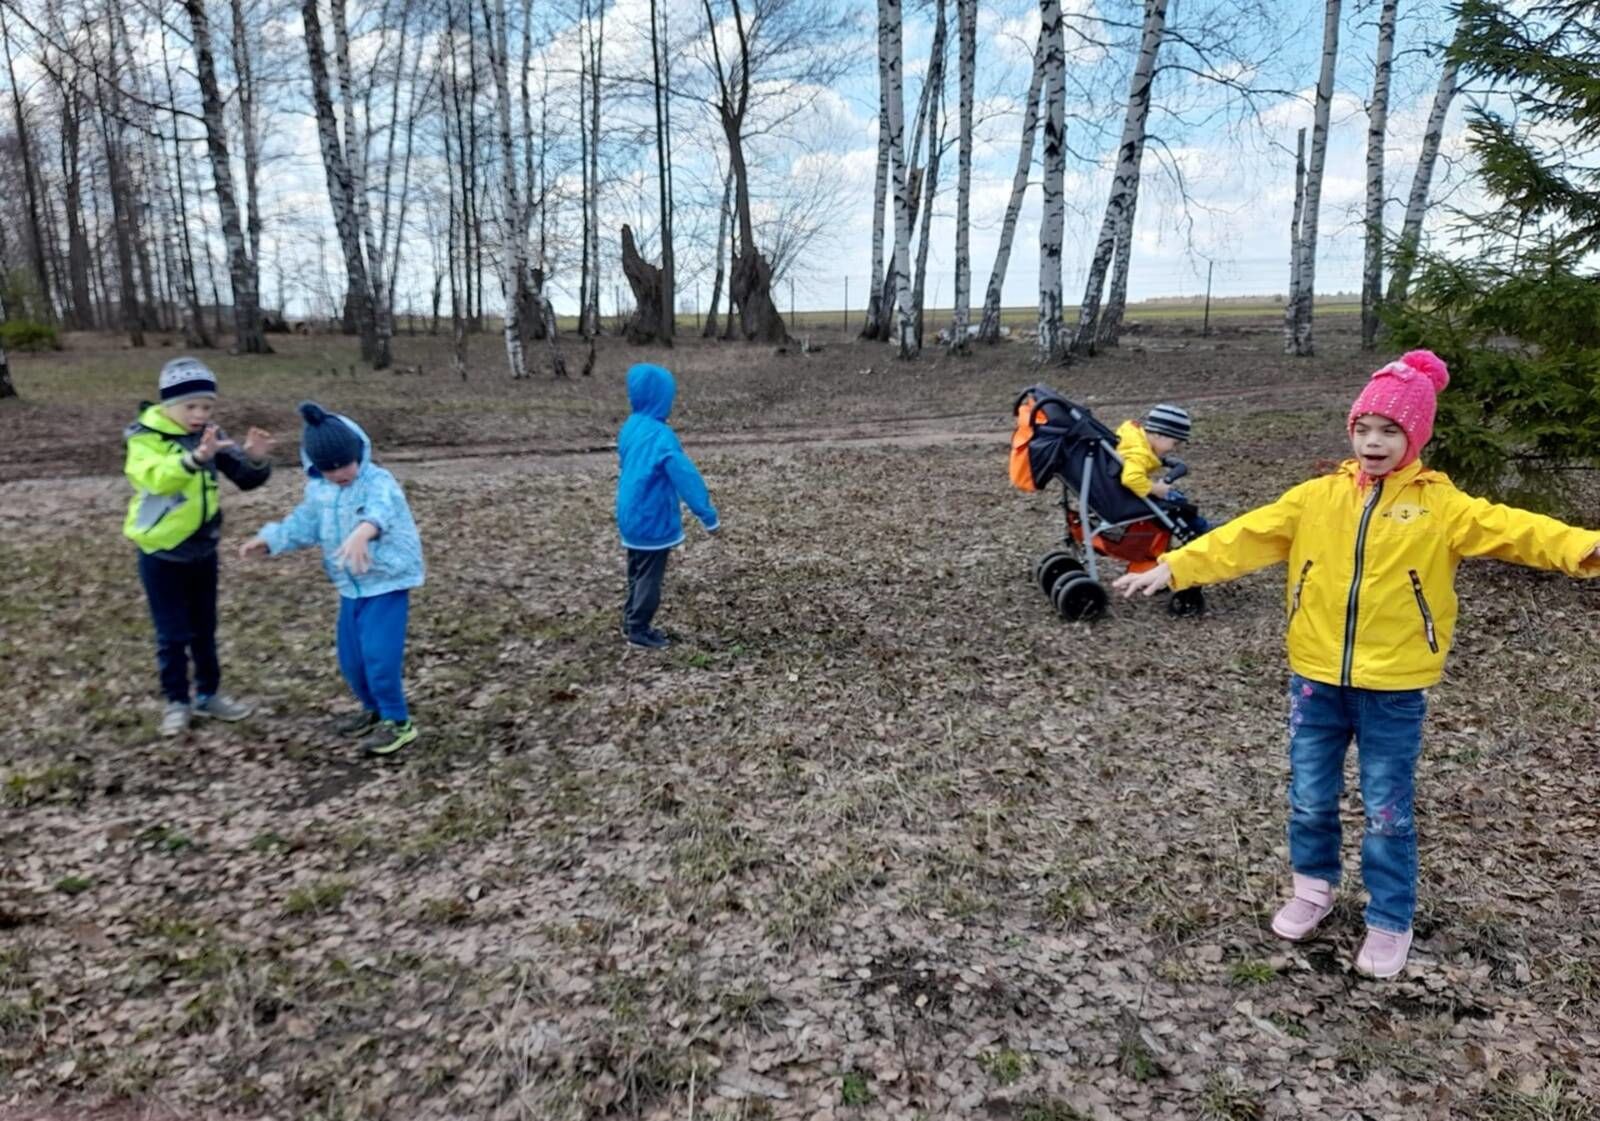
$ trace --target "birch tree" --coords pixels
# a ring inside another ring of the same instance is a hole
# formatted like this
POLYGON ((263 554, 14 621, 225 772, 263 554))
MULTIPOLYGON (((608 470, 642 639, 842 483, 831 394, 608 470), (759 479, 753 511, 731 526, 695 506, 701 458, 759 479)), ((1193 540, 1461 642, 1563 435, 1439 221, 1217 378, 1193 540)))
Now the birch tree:
POLYGON ((1023 128, 1011 194, 1005 213, 995 259, 988 283, 977 337, 981 342, 994 343, 1000 338, 1000 317, 1002 292, 1014 235, 1032 164, 1044 71, 1045 40, 1041 33, 1034 55, 1033 69, 1024 108, 1023 128))
POLYGON ((1060 0, 1041 0, 1041 39, 1044 43, 1045 103, 1046 108, 1043 147, 1043 212, 1040 231, 1040 271, 1038 311, 1038 357, 1041 363, 1058 363, 1067 357, 1062 316, 1061 260, 1065 213, 1064 183, 1065 169, 1065 68, 1063 22, 1060 0))
POLYGON ((1394 254, 1386 302, 1392 304, 1401 303, 1407 298, 1421 240, 1421 230, 1448 113, 1457 91, 1458 60, 1454 45, 1446 55, 1427 122, 1403 220, 1402 228, 1394 254))
POLYGON ((18 81, 13 60, 11 32, 5 18, 6 4, 0 4, 0 44, 4 50, 16 124, 18 146, 23 168, 23 188, 29 224, 31 261, 41 304, 36 313, 47 322, 54 319, 51 280, 47 260, 36 170, 30 131, 21 86, 18 81))
POLYGON ((878 121, 877 160, 875 174, 872 253, 869 280, 868 302, 860 337, 875 340, 883 337, 883 287, 877 279, 884 275, 884 242, 890 158, 890 129, 888 119, 887 77, 885 71, 887 56, 881 45, 881 27, 878 57, 880 92, 878 121))
MULTIPOLYGON (((240 353, 260 354, 271 353, 263 332, 258 300, 258 264, 250 255, 233 186, 232 165, 228 144, 228 131, 213 58, 210 27, 205 0, 183 0, 193 34, 197 78, 200 86, 207 145, 213 174, 214 190, 222 221, 234 307, 235 349, 240 353)), ((313 12, 314 21, 315 0, 305 0, 313 12)))
POLYGON ((924 299, 926 287, 926 272, 934 204, 937 192, 943 139, 942 126, 947 34, 946 0, 936 0, 936 19, 932 62, 926 79, 929 95, 926 113, 929 136, 929 158, 923 182, 923 200, 920 211, 921 221, 912 296, 915 319, 916 344, 919 351, 924 342, 924 299))
POLYGON ((1297 319, 1299 312, 1299 292, 1302 275, 1301 258, 1304 248, 1302 231, 1305 205, 1306 153, 1306 130, 1302 128, 1298 131, 1294 181, 1294 195, 1291 213, 1289 279, 1286 303, 1284 332, 1286 353, 1294 353, 1297 319))
POLYGON ((657 340, 670 346, 676 330, 675 256, 673 241, 671 125, 671 79, 670 56, 663 42, 665 35, 660 28, 667 14, 663 5, 659 15, 657 0, 650 0, 651 46, 654 77, 653 87, 658 171, 659 224, 662 249, 660 318, 656 331, 657 340))
POLYGON ((900 0, 878 0, 881 91, 889 127, 889 141, 894 214, 893 270, 896 308, 896 338, 899 357, 909 359, 916 356, 916 342, 909 287, 909 259, 911 218, 904 144, 903 65, 903 26, 900 0))
POLYGON ((977 0, 957 0, 958 16, 959 92, 959 144, 957 194, 954 305, 950 342, 952 352, 966 353, 971 296, 970 201, 973 146, 973 108, 976 66, 977 0))
MULTIPOLYGON (((318 0, 303 0, 301 8, 319 137, 331 207, 346 267, 348 296, 357 300, 357 327, 360 334, 362 359, 378 370, 389 365, 389 355, 380 340, 375 302, 369 277, 356 196, 356 183, 344 150, 334 110, 318 4, 318 0)), ((203 4, 204 0, 185 0, 191 4, 203 4)))
POLYGON ((1133 241, 1133 215, 1136 211, 1142 176, 1135 180, 1129 203, 1129 216, 1120 229, 1112 267, 1109 288, 1096 333, 1096 346, 1100 348, 1118 346, 1126 308, 1128 283, 1133 241))
POLYGON ((526 286, 526 241, 522 227, 523 214, 512 131, 508 70, 509 37, 507 28, 505 0, 494 0, 492 5, 485 0, 484 11, 495 92, 500 155, 502 284, 505 306, 503 319, 506 353, 512 379, 521 379, 527 375, 521 318, 522 294, 526 286))
MULTIPOLYGON (((14 398, 18 396, 10 371, 7 353, 5 349, 3 332, 0 332, 0 399, 14 398)), ((0 282, 0 327, 6 322, 5 285, 0 282)), ((1 262, 4 255, 0 255, 1 262)))
POLYGON ((1132 76, 1112 184, 1089 272, 1071 348, 1077 353, 1093 354, 1097 343, 1101 302, 1108 270, 1119 245, 1131 247, 1131 232, 1136 210, 1139 180, 1157 58, 1164 37, 1168 0, 1145 0, 1139 53, 1132 76))
POLYGON ((1342 0, 1325 0, 1325 14, 1322 58, 1316 97, 1310 155, 1305 178, 1304 204, 1299 223, 1300 248, 1298 254, 1298 274, 1294 281, 1293 326, 1291 337, 1286 340, 1287 353, 1298 356, 1314 355, 1313 318, 1316 257, 1321 193, 1326 161, 1329 125, 1340 24, 1342 0))
POLYGON ((714 271, 713 286, 706 316, 701 332, 701 338, 716 338, 718 330, 717 325, 718 309, 724 284, 726 258, 723 247, 727 244, 733 182, 731 168, 724 176, 724 188, 720 207, 717 238, 713 245, 714 271))
POLYGON ((1369 120, 1366 168, 1365 233, 1361 306, 1361 333, 1362 349, 1370 351, 1376 349, 1379 326, 1379 306, 1382 296, 1384 229, 1385 178, 1384 174, 1387 122, 1398 0, 1383 0, 1379 21, 1373 93, 1368 110, 1369 120))

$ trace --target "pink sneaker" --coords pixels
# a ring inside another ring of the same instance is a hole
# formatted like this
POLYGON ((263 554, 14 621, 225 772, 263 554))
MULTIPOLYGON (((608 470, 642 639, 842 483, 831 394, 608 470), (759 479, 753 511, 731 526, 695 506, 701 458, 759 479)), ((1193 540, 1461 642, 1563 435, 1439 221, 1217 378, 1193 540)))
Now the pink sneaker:
POLYGON ((1293 877, 1294 897, 1278 911, 1271 923, 1273 931, 1286 940, 1298 942, 1308 938, 1333 909, 1333 887, 1326 881, 1296 873, 1293 877))
POLYGON ((1369 927, 1365 940, 1356 960, 1356 971, 1372 978, 1383 979, 1392 978, 1405 970, 1413 937, 1411 930, 1398 934, 1369 927))

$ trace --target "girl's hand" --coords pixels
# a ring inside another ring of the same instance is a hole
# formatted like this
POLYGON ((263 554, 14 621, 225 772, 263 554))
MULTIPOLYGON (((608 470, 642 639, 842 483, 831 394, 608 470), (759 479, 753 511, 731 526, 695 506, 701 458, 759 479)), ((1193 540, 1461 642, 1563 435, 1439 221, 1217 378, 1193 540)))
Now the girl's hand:
POLYGON ((1163 562, 1145 573, 1128 573, 1113 582, 1113 589, 1128 598, 1142 592, 1147 597, 1153 595, 1159 590, 1170 587, 1172 579, 1172 573, 1167 563, 1163 562))
POLYGON ((252 557, 265 557, 271 554, 268 543, 259 536, 255 536, 240 545, 238 554, 241 559, 248 559, 252 557))
POLYGON ((204 464, 210 462, 220 450, 238 447, 233 440, 221 436, 216 424, 208 424, 205 428, 198 446, 190 455, 196 464, 204 464))
POLYGON ((356 576, 364 575, 371 568, 371 560, 368 548, 369 533, 364 532, 364 527, 359 527, 350 534, 335 552, 334 561, 356 576))
POLYGON ((251 427, 242 445, 242 451, 248 458, 259 463, 268 459, 271 453, 275 449, 277 441, 271 433, 256 427, 251 427))

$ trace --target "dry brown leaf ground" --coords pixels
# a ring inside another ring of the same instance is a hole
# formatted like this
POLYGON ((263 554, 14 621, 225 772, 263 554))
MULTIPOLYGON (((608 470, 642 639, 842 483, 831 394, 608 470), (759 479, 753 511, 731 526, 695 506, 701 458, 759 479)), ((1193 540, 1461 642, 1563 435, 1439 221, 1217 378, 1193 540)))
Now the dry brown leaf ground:
MULTIPOLYGON (((605 441, 629 350, 607 348, 594 382, 508 388, 487 368, 465 390, 333 399, 392 440, 428 548, 430 583, 415 599, 408 670, 425 743, 389 766, 359 763, 323 727, 348 705, 331 653, 334 598, 312 557, 224 569, 224 654, 231 687, 263 703, 251 722, 157 743, 148 619, 118 526, 124 490, 116 478, 50 479, 53 441, 114 446, 122 409, 106 388, 72 407, 43 364, 21 365, 32 453, 13 443, 0 503, 0 656, 0 1119, 985 1117, 999 1119, 1304 1117, 1574 1119, 1594 1117, 1600 1080, 1600 767, 1599 587, 1482 563, 1463 570, 1464 626, 1446 681, 1434 692, 1419 790, 1424 865, 1418 951, 1404 979, 1370 984, 1349 970, 1361 929, 1353 892, 1322 938, 1290 948, 1265 929, 1286 876, 1280 573, 1217 589, 1205 620, 1170 620, 1157 604, 1122 605, 1096 627, 1058 622, 1028 578, 1059 517, 1052 500, 1010 491, 1003 470, 1009 399, 1032 376, 1019 349, 899 369, 879 351, 841 343, 808 358, 683 348, 685 431, 728 521, 725 540, 694 533, 670 572, 663 622, 681 641, 663 656, 626 652, 615 630, 622 568, 609 517, 615 467, 608 455, 536 455, 605 441), (443 460, 402 435, 438 422, 474 450, 443 460), (749 438, 784 426, 787 442, 749 438)), ((1060 389, 1105 400, 1112 421, 1160 398, 1195 402, 1194 490, 1223 515, 1268 498, 1338 453, 1341 407, 1369 364, 1339 335, 1316 365, 1283 368, 1267 330, 1202 340, 1168 334, 1057 376, 1060 389)), ((231 536, 290 506, 299 490, 288 470, 261 493, 229 497, 231 536)), ((267 421, 328 382, 288 371, 265 378, 253 407, 267 421)))

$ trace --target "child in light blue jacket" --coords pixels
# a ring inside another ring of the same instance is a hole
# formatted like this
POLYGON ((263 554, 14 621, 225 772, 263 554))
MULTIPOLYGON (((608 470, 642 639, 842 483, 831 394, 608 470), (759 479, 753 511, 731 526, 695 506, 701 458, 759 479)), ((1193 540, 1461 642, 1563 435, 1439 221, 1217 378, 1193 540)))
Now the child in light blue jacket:
POLYGON ((349 418, 328 413, 311 401, 298 407, 304 422, 301 456, 308 478, 302 501, 284 521, 267 524, 239 550, 242 557, 273 555, 320 546, 324 570, 341 596, 336 638, 340 670, 363 707, 360 713, 339 724, 341 734, 364 737, 360 745, 364 755, 389 756, 417 739, 418 731, 409 714, 402 677, 410 589, 423 585, 425 572, 419 533, 402 489, 391 473, 371 462, 371 444, 365 433, 349 418))
POLYGON ((628 555, 628 585, 623 617, 623 635, 633 646, 657 650, 668 645, 667 637, 653 626, 670 551, 685 540, 680 504, 687 504, 709 533, 716 534, 721 526, 703 479, 667 422, 677 389, 672 373, 659 365, 640 363, 629 368, 627 388, 632 413, 617 436, 620 471, 615 508, 620 537, 628 555))

